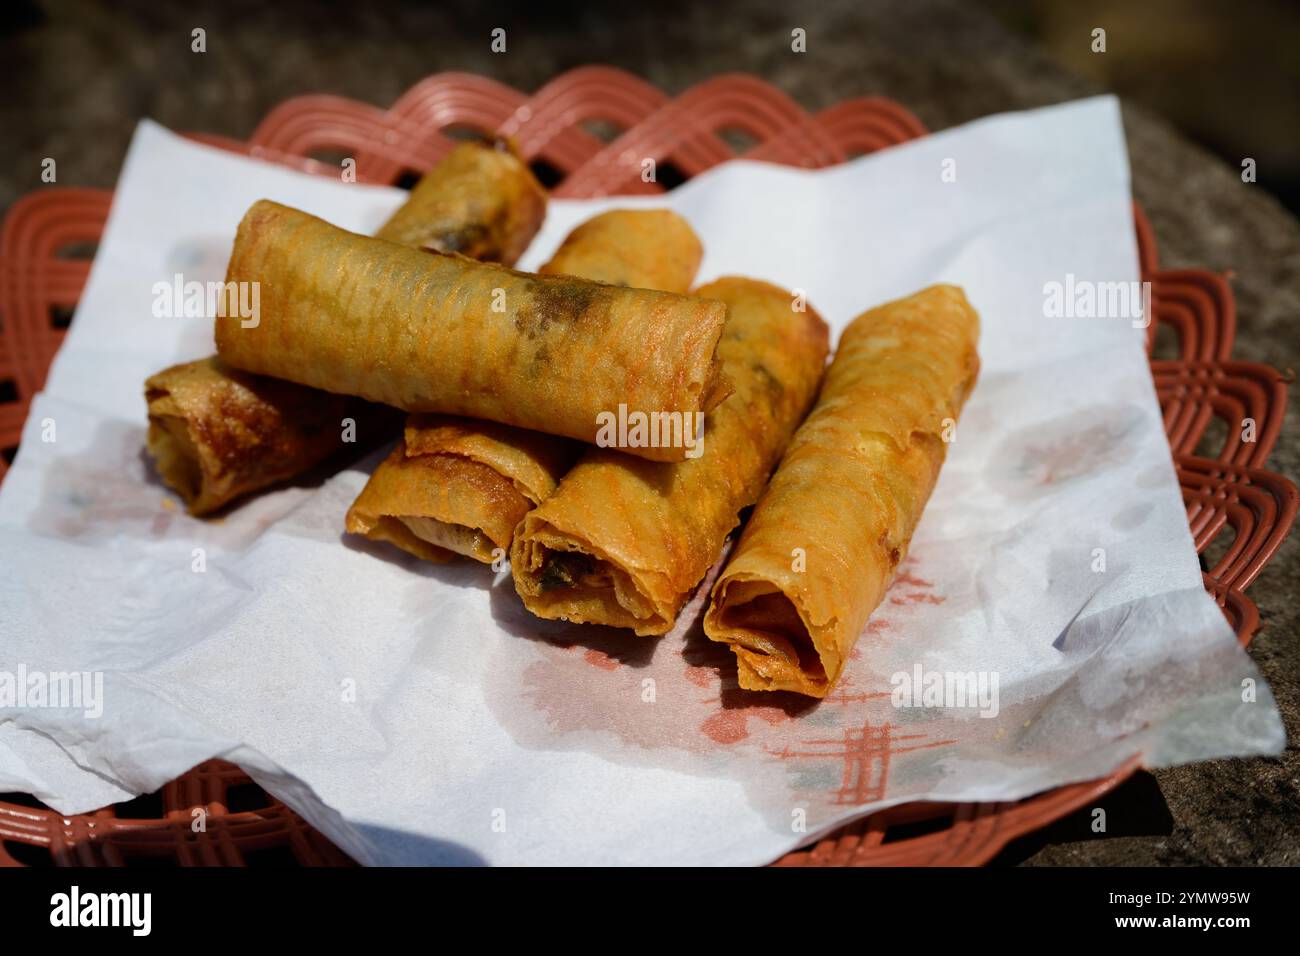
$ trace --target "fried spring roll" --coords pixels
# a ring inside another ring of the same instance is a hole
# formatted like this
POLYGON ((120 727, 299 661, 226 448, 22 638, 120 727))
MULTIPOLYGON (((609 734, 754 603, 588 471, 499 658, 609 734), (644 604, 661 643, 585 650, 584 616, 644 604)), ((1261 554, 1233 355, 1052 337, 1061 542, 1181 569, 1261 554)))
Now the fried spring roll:
POLYGON ((445 253, 459 253, 474 259, 512 266, 523 253, 542 223, 546 210, 546 193, 508 141, 498 140, 493 143, 468 142, 458 145, 415 185, 408 199, 375 235, 379 238, 415 248, 445 253))
POLYGON ((575 227, 550 260, 538 270, 541 274, 568 275, 616 285, 684 294, 690 290, 703 256, 703 247, 698 237, 685 219, 670 210, 662 209, 630 210, 609 210, 575 227))
POLYGON ((904 556, 945 457, 944 420, 955 422, 977 378, 979 319, 960 288, 942 284, 872 310, 857 318, 845 331, 816 405, 793 439, 727 565, 713 587, 704 627, 709 639, 730 644, 737 658, 740 687, 752 690, 787 690, 821 698, 832 688, 870 614, 877 607, 904 556))
MULTIPOLYGON (((255 282, 260 290, 260 317, 245 328, 237 315, 216 320, 217 353, 231 366, 418 412, 436 412, 482 418, 594 442, 600 433, 602 414, 621 406, 649 413, 690 414, 710 409, 727 394, 716 351, 727 309, 722 303, 706 299, 614 286, 566 277, 525 274, 455 256, 426 253, 347 232, 299 211, 262 199, 249 210, 238 230, 226 281, 255 282)), ((675 461, 685 457, 683 448, 644 447, 633 450, 647 458, 675 461)))
POLYGON ((250 489, 265 487, 299 473, 343 446, 344 419, 359 412, 351 398, 326 394, 289 383, 228 369, 216 357, 174 366, 148 378, 145 384, 149 415, 147 446, 164 481, 181 495, 193 515, 208 513, 250 489))
POLYGON ((374 472, 346 516, 347 531, 389 542, 425 560, 443 562, 461 554, 489 564, 508 549, 514 529, 529 510, 551 493, 582 447, 571 440, 492 422, 446 416, 409 416, 404 437, 374 472))
MULTIPOLYGON (((235 499, 306 471, 342 447, 342 418, 387 421, 363 401, 343 398, 302 385, 237 371, 213 357, 168 368, 145 382, 150 424, 147 446, 164 481, 181 495, 193 515, 209 514, 235 499)), ((522 160, 509 147, 469 143, 458 146, 418 182, 410 196, 378 233, 391 241, 442 251, 454 250, 512 265, 534 236, 545 214, 545 193, 522 160)))
POLYGON ((510 554, 515 585, 527 608, 540 617, 631 628, 641 635, 663 634, 671 628, 682 605, 717 558, 742 509, 756 501, 766 479, 813 400, 828 354, 828 329, 815 311, 794 311, 792 294, 769 284, 741 278, 724 278, 697 290, 697 294, 727 302, 729 316, 719 351, 736 392, 705 419, 702 455, 679 463, 651 463, 608 448, 589 450, 550 497, 527 515, 516 533, 510 554))
MULTIPOLYGON (((571 440, 492 422, 441 415, 413 415, 408 419, 403 442, 380 464, 347 515, 347 531, 390 542, 425 560, 444 561, 458 554, 489 564, 508 551, 515 529, 525 514, 549 495, 580 453, 582 446, 571 440)), ((541 271, 554 274, 559 266, 573 276, 642 288, 683 293, 689 290, 703 255, 701 243, 687 222, 669 210, 615 210, 600 215, 577 227, 541 271)))

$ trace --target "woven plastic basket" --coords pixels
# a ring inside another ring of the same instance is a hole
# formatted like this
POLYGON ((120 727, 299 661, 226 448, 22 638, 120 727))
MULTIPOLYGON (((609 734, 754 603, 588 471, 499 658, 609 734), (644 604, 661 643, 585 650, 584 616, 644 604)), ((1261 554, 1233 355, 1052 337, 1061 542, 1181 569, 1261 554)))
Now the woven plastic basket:
MULTIPOLYGON (((464 130, 511 135, 555 196, 578 197, 654 192, 738 155, 815 169, 925 135, 921 123, 901 106, 882 98, 853 99, 810 116, 783 93, 751 75, 718 76, 673 98, 629 73, 591 66, 565 73, 531 96, 482 77, 444 72, 421 81, 386 110, 333 95, 292 98, 268 114, 248 143, 196 134, 201 142, 323 175, 338 176, 334 155, 354 156, 359 181, 409 183, 441 157, 464 130), (642 182, 641 161, 654 157, 659 183, 642 182)), ((1231 360, 1236 308, 1225 277, 1200 270, 1160 270, 1150 226, 1135 212, 1143 278, 1152 282, 1155 320, 1148 331, 1151 365, 1206 585, 1245 645, 1259 626, 1258 610, 1244 592, 1285 538, 1297 516, 1297 488, 1263 466, 1280 432, 1286 399, 1286 381, 1271 366, 1231 360), (1247 417, 1258 423, 1255 442, 1242 442, 1240 424, 1247 417)), ((346 865, 349 858, 231 764, 210 760, 153 794, 90 814, 65 817, 20 794, 0 794, 0 865, 241 865, 267 863, 346 865), (194 833, 190 823, 199 808, 207 813, 206 831, 194 833)), ((85 282, 112 197, 107 191, 47 188, 23 198, 8 211, 0 238, 0 450, 16 447, 31 398, 41 387, 85 282)), ((1136 761, 1103 780, 1064 787, 1010 804, 910 804, 877 813, 779 861, 781 865, 965 865, 985 863, 1010 841, 1097 800, 1137 769, 1136 761)))

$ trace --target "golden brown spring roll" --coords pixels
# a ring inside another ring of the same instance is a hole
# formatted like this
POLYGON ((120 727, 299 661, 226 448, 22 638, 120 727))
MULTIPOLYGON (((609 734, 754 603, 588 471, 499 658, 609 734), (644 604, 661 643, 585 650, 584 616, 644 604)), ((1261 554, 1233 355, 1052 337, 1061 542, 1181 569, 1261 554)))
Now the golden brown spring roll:
MULTIPOLYGON (((583 447, 568 439, 488 421, 441 415, 413 415, 408 419, 403 442, 378 468, 347 514, 347 531, 390 542, 425 560, 445 560, 459 554, 488 564, 508 551, 515 529, 526 512, 550 495, 583 447)), ((541 271, 551 273, 559 262, 570 275, 642 288, 683 293, 689 289, 704 253, 700 241, 686 221, 669 210, 615 210, 600 215, 577 227, 541 271)))
POLYGON ((415 185, 409 198, 375 235, 379 238, 428 251, 459 253, 474 259, 512 266, 523 253, 542 223, 546 210, 546 192, 508 141, 499 139, 493 143, 468 142, 458 145, 415 185))
MULTIPOLYGON (((595 443, 600 433, 602 414, 622 406, 645 413, 691 414, 709 409, 726 395, 716 351, 727 309, 710 299, 619 287, 567 277, 526 274, 452 255, 431 254, 347 232, 300 211, 262 199, 251 208, 239 226, 226 281, 258 283, 261 306, 256 320, 224 315, 216 320, 217 353, 230 365, 338 393, 355 395, 413 412, 434 412, 483 418, 595 443)), ((652 460, 681 460, 685 450, 661 445, 628 449, 652 460)))
POLYGON ((730 644, 737 658, 740 687, 752 690, 786 690, 823 698, 837 680, 853 646, 902 561, 945 457, 944 428, 955 421, 977 378, 979 319, 960 288, 941 284, 862 314, 845 331, 815 407, 794 437, 726 567, 714 585, 704 627, 709 638, 730 644))
POLYGON ((193 515, 208 513, 250 489, 265 487, 293 476, 344 447, 345 419, 361 414, 360 404, 345 396, 330 395, 278 380, 248 374, 224 367, 216 357, 178 365, 151 376, 145 383, 149 415, 147 447, 163 480, 181 495, 193 515))
POLYGON ((695 279, 703 254, 703 245, 687 221, 669 209, 625 210, 609 211, 591 218, 573 229, 550 260, 537 271, 543 274, 569 275, 615 285, 677 293, 687 293, 695 279))
POLYGON ((589 450, 550 497, 527 515, 515 536, 510 555, 515 586, 529 610, 541 617, 632 628, 640 635, 663 634, 671 628, 682 605, 717 558, 742 509, 753 503, 793 432, 813 401, 828 349, 828 329, 815 311, 795 311, 791 294, 772 285, 743 278, 724 278, 697 290, 697 294, 727 302, 729 316, 719 351, 736 392, 706 417, 702 455, 679 463, 650 463, 607 448, 589 450))
MULTIPOLYGON (((208 514, 237 498, 302 473, 342 447, 342 418, 350 417, 387 424, 391 419, 359 399, 346 399, 302 385, 232 369, 213 357, 165 369, 145 382, 150 421, 148 448, 164 481, 181 495, 192 515, 208 514)), ((420 180, 409 197, 378 233, 391 241, 442 251, 456 250, 512 266, 534 236, 545 214, 545 194, 527 166, 509 147, 469 143, 457 147, 420 180)))
POLYGON ((374 472, 346 516, 346 531, 391 543, 425 560, 442 562, 461 554, 489 564, 509 547, 513 530, 526 513, 551 492, 582 446, 571 440, 487 421, 446 416, 409 416, 404 437, 374 472))

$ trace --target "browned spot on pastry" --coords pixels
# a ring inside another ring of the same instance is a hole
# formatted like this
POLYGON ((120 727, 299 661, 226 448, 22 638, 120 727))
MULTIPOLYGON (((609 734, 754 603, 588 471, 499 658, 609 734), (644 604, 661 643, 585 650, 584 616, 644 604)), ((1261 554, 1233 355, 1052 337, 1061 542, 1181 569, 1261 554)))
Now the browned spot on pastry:
POLYGON ((515 313, 515 326, 531 338, 546 333, 553 324, 580 324, 598 321, 602 326, 607 322, 608 314, 606 288, 598 284, 563 278, 557 280, 539 280, 530 284, 528 298, 515 313))

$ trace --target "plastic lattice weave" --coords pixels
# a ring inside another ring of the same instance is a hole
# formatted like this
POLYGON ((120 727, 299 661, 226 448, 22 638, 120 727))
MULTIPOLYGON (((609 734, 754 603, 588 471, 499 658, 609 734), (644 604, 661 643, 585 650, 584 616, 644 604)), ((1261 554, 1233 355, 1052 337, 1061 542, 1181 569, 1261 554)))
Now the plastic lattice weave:
MULTIPOLYGON (((565 73, 531 96, 482 77, 444 72, 418 83, 387 110, 326 94, 293 98, 270 112, 247 143, 199 134, 198 141, 312 172, 337 177, 336 155, 355 157, 358 180, 390 184, 413 181, 468 131, 511 135, 555 196, 576 197, 655 192, 738 155, 790 165, 824 167, 926 134, 915 116, 884 98, 853 99, 810 116, 782 92, 751 75, 718 76, 673 98, 626 72, 592 66, 565 73), (642 159, 655 159, 658 182, 642 182, 642 159)), ((1234 298, 1225 277, 1200 270, 1160 270, 1151 229, 1139 211, 1135 218, 1144 280, 1152 282, 1154 319, 1148 333, 1151 366, 1206 585, 1245 645, 1259 626, 1259 612, 1244 592, 1290 531, 1298 508, 1296 487, 1263 467, 1281 429, 1286 382, 1271 366, 1231 360, 1235 328, 1234 298), (1248 418, 1256 423, 1255 441, 1244 441, 1239 423, 1248 418)), ((347 864, 347 857, 234 766, 209 760, 153 794, 89 814, 65 817, 22 795, 6 794, 0 802, 0 864, 76 865, 241 865, 262 863, 347 864)), ((32 397, 41 387, 87 276, 111 201, 108 191, 50 188, 28 195, 9 209, 0 238, 0 448, 11 458, 32 397)), ((1064 787, 1013 803, 911 804, 879 812, 779 861, 781 865, 980 864, 1013 840, 1099 798, 1135 771, 1136 761, 1102 780, 1064 787)))

